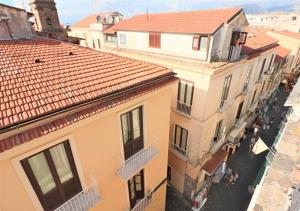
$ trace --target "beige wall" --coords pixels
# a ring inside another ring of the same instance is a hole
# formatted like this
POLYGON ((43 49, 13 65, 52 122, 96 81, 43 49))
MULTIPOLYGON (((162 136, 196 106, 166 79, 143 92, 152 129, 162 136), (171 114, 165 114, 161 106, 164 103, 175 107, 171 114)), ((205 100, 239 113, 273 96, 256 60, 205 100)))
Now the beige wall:
POLYGON ((121 31, 117 31, 118 39, 118 47, 123 48, 134 50, 143 51, 162 54, 184 57, 202 60, 206 60, 206 55, 207 55, 206 51, 200 51, 202 50, 197 51, 192 49, 193 34, 161 33, 161 48, 153 48, 149 47, 149 32, 137 32, 121 31), (126 38, 126 44, 120 43, 120 34, 125 34, 126 38))
POLYGON ((102 32, 102 25, 100 24, 95 24, 96 26, 89 28, 71 28, 71 31, 68 31, 68 35, 70 36, 77 37, 82 39, 84 40, 80 40, 80 45, 83 46, 93 48, 93 39, 95 43, 95 49, 99 49, 103 47, 104 45, 104 37, 102 32), (100 46, 99 48, 98 40, 100 40, 100 46))
MULTIPOLYGON (((19 160, 66 139, 70 140, 72 150, 76 165, 83 188, 91 183, 90 177, 93 176, 97 181, 100 193, 103 199, 93 210, 124 210, 129 208, 129 199, 127 187, 127 182, 117 175, 117 170, 121 167, 123 160, 123 153, 120 120, 119 115, 140 105, 144 105, 144 143, 146 146, 152 143, 156 140, 160 153, 144 167, 145 183, 145 194, 153 189, 166 177, 167 167, 170 112, 170 93, 172 85, 171 85, 160 90, 136 99, 99 114, 93 116, 73 124, 65 128, 49 134, 0 154, 0 211, 21 210, 39 210, 41 207, 34 192, 29 183, 19 162, 19 160)), ((154 209, 164 211, 165 191, 165 184, 153 196, 158 199, 153 202, 154 209)))
POLYGON ((289 62, 292 62, 288 64, 288 68, 287 70, 293 71, 293 70, 296 66, 296 64, 298 60, 300 57, 300 41, 299 39, 291 38, 292 37, 282 35, 275 32, 268 32, 268 35, 271 36, 276 39, 279 40, 278 44, 285 48, 290 49, 290 51, 291 49, 289 62))

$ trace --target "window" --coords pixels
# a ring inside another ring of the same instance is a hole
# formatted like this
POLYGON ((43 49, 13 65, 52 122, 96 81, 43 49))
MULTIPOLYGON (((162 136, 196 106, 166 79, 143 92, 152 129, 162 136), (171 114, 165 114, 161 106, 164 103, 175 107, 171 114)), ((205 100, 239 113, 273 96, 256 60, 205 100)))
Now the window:
POLYGON ((237 112, 236 119, 238 120, 240 117, 243 106, 244 101, 242 101, 239 105, 237 112))
POLYGON ((100 39, 97 39, 98 43, 98 49, 101 49, 101 46, 100 39))
POLYGON ((175 132, 174 145, 177 150, 183 154, 187 153, 186 152, 186 148, 188 135, 188 131, 185 129, 177 125, 175 125, 175 132))
POLYGON ((252 98, 251 104, 253 104, 256 94, 257 90, 255 90, 252 98))
POLYGON ((222 134, 222 126, 223 120, 221 120, 217 123, 215 131, 214 137, 213 141, 214 139, 214 142, 216 142, 222 138, 221 136, 222 134))
POLYGON ((248 32, 240 32, 239 45, 244 45, 246 43, 247 33, 248 32))
POLYGON ((40 152, 32 156, 21 161, 21 163, 30 182, 42 205, 45 210, 52 210, 56 208, 77 194, 82 190, 69 143, 68 140, 50 148, 40 152))
POLYGON ((96 40, 92 39, 92 45, 95 50, 95 41, 96 40))
POLYGON ((260 78, 263 73, 264 67, 265 67, 266 57, 263 61, 260 72, 259 77, 260 78))
POLYGON ((126 34, 120 34, 119 36, 120 40, 120 44, 126 44, 127 43, 126 38, 126 34))
POLYGON ((230 87, 232 76, 233 75, 230 75, 226 77, 224 83, 222 95, 221 100, 220 108, 222 108, 224 106, 225 102, 228 97, 230 87))
POLYGON ((262 94, 264 89, 265 84, 265 80, 264 82, 261 90, 261 94, 262 94))
POLYGON ((297 17, 296 16, 292 16, 292 20, 297 20, 297 17))
POLYGON ((243 89, 246 90, 248 87, 252 72, 253 68, 253 65, 251 65, 251 66, 247 73, 245 84, 243 89))
POLYGON ((200 42, 200 51, 205 51, 208 47, 208 37, 201 37, 200 42))
POLYGON ((245 32, 233 31, 232 34, 230 46, 234 46, 241 45, 245 44, 247 36, 247 32, 245 32))
POLYGON ((193 38, 192 49, 195 50, 199 50, 199 43, 200 37, 198 36, 194 36, 193 38))
POLYGON ((129 197, 131 209, 134 208, 134 207, 138 201, 139 200, 143 199, 145 197, 144 194, 144 173, 142 169, 140 172, 139 172, 130 179, 129 178, 128 183, 129 197))
POLYGON ((149 47, 156 48, 160 48, 161 46, 161 34, 159 33, 149 33, 149 47))
POLYGON ((47 18, 47 22, 48 26, 50 26, 51 28, 52 24, 52 20, 49 18, 47 18))
POLYGON ((177 107, 178 110, 189 115, 191 114, 191 108, 193 97, 194 88, 194 84, 192 82, 184 81, 180 81, 178 87, 177 107))
POLYGON ((113 35, 106 35, 106 41, 109 42, 116 43, 117 41, 117 37, 113 35))
POLYGON ((272 54, 269 65, 268 70, 270 71, 271 66, 273 61, 274 55, 275 54, 272 54))
POLYGON ((122 131, 124 150, 125 160, 126 160, 131 157, 143 148, 143 107, 141 106, 139 107, 121 115, 121 119, 122 131))

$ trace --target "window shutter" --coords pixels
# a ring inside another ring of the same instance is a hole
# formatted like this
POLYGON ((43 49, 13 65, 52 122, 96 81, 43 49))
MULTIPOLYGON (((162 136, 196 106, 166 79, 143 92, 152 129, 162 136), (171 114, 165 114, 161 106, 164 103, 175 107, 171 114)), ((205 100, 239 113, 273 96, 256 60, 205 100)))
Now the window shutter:
POLYGON ((196 36, 193 36, 193 40, 192 47, 193 50, 199 50, 199 44, 200 46, 199 40, 200 42, 200 37, 198 35, 194 35, 196 36))
POLYGON ((161 46, 161 39, 160 34, 157 34, 155 37, 155 46, 156 48, 160 48, 161 46))
POLYGON ((153 47, 154 43, 154 38, 153 34, 150 33, 149 36, 149 47, 153 47))

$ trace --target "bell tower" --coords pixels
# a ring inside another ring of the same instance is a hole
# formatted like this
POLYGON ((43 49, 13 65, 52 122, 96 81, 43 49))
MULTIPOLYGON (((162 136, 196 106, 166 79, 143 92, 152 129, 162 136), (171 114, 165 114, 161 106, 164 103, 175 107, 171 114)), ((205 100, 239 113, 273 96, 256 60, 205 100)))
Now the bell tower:
POLYGON ((61 28, 57 11, 56 6, 54 0, 29 0, 29 4, 31 8, 32 13, 34 14, 35 20, 35 27, 37 32, 48 33, 49 37, 58 38, 65 35, 65 31, 61 28))

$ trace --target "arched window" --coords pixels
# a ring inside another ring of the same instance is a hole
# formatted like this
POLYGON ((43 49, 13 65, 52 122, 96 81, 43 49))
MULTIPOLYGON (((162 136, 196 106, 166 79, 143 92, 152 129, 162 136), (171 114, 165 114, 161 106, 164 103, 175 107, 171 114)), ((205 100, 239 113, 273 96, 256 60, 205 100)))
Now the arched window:
POLYGON ((50 18, 47 18, 47 23, 49 27, 52 27, 52 22, 50 18))

